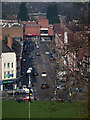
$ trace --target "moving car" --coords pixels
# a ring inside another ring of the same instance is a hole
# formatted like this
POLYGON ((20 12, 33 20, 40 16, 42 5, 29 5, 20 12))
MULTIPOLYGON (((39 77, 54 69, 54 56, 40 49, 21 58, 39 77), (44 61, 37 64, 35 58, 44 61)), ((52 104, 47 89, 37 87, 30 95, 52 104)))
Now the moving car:
POLYGON ((48 76, 47 75, 46 72, 42 72, 41 76, 44 77, 48 76))
POLYGON ((38 76, 38 75, 37 71, 34 71, 33 74, 34 76, 38 76))
POLYGON ((45 52, 46 55, 49 55, 49 52, 45 52))
POLYGON ((50 88, 49 87, 47 83, 46 83, 42 83, 41 88, 42 89, 50 88))

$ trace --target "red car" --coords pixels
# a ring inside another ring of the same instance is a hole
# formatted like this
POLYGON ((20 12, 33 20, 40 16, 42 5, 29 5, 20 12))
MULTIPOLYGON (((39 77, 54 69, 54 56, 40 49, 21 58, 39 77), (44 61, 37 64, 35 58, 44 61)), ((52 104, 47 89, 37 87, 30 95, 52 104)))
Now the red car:
MULTIPOLYGON (((29 100, 29 96, 25 97, 20 99, 22 99, 28 101, 29 100)), ((33 96, 30 96, 31 100, 37 100, 37 98, 33 96)))
POLYGON ((36 55, 39 56, 40 56, 40 53, 37 52, 36 55))

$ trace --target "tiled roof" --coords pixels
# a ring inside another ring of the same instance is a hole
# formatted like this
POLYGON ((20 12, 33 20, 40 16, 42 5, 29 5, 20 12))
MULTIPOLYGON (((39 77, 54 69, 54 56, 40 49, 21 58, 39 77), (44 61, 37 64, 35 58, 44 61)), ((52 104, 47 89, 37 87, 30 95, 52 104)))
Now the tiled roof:
POLYGON ((12 48, 15 52, 16 54, 20 54, 21 52, 21 45, 18 43, 20 42, 18 42, 14 39, 13 38, 13 43, 12 48))
POLYGON ((48 19, 40 19, 38 20, 38 24, 39 24, 41 28, 48 28, 49 24, 48 23, 48 19))
POLYGON ((55 24, 53 25, 54 31, 55 33, 59 34, 63 34, 64 33, 64 29, 61 27, 60 23, 55 24))
POLYGON ((14 52, 14 50, 10 48, 7 44, 7 40, 5 39, 3 40, 2 41, 2 53, 10 52, 14 52))
POLYGON ((15 52, 16 54, 20 54, 21 52, 21 45, 20 45, 18 41, 17 43, 17 41, 13 39, 13 41, 12 48, 9 47, 7 43, 7 39, 3 39, 5 40, 2 40, 2 51, 3 53, 10 52, 15 52))
POLYGON ((72 31, 74 32, 79 31, 82 29, 73 22, 71 23, 66 24, 66 27, 72 31))
POLYGON ((23 28, 21 27, 2 27, 2 35, 3 37, 7 35, 8 34, 12 35, 13 36, 21 37, 23 40, 23 28))
POLYGON ((49 36, 53 36, 54 34, 53 28, 48 28, 48 34, 49 36))
POLYGON ((86 48, 83 54, 83 55, 88 56, 90 57, 90 47, 88 48, 86 48))
POLYGON ((78 59, 81 60, 82 60, 83 56, 89 56, 90 58, 90 51, 89 53, 90 47, 88 48, 80 49, 78 52, 78 59))
POLYGON ((32 35, 40 35, 40 26, 38 25, 34 25, 30 24, 32 25, 26 25, 25 28, 25 35, 31 34, 32 35))

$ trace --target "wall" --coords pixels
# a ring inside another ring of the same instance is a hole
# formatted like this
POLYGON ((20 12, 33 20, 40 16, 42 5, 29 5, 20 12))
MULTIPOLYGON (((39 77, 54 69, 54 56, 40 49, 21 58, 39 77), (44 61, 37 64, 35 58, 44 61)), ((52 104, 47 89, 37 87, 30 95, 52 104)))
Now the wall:
POLYGON ((1 55, 2 59, 2 79, 5 80, 12 79, 16 78, 16 54, 13 52, 9 52, 7 53, 2 53, 2 57, 1 55), (9 70, 11 75, 13 70, 14 77, 6 78, 8 77, 4 78, 4 72, 6 72, 6 75, 9 70), (4 67, 4 63, 6 63, 10 63, 10 67, 8 68, 7 69, 7 64, 6 65, 5 69, 4 67), (13 63, 13 68, 11 67, 11 63, 13 63))

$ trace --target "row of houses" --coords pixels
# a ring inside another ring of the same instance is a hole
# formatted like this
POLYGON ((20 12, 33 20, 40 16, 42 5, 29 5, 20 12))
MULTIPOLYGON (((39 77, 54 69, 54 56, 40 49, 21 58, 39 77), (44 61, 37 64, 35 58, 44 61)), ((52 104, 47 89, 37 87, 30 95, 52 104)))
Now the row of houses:
POLYGON ((17 86, 18 88, 21 84, 21 65, 22 51, 22 47, 19 42, 14 39, 11 35, 6 36, 8 37, 3 38, 1 42, 2 42, 2 51, 0 57, 1 55, 0 62, 1 66, 0 81, 0 89, 3 90, 7 89, 8 88, 13 89, 13 88, 17 89, 17 86))
POLYGON ((21 74, 21 64, 22 58, 23 42, 24 36, 31 38, 35 38, 42 39, 44 36, 44 39, 52 39, 54 37, 53 28, 54 27, 50 26, 47 19, 39 19, 39 20, 35 22, 36 21, 16 21, 6 20, 0 21, 0 25, 2 28, 1 30, 0 28, 0 33, 3 33, 1 34, 0 35, 0 40, 2 45, 1 45, 2 47, 0 55, 0 69, 1 67, 0 76, 0 90, 4 90, 9 88, 11 89, 15 88, 16 90, 21 84, 21 79, 22 75, 21 74))
POLYGON ((88 34, 90 34, 88 30, 80 31, 74 31, 67 26, 61 21, 61 23, 50 25, 47 19, 39 19, 38 17, 37 21, 18 21, 2 20, 4 21, 0 22, 0 26, 2 26, 2 34, 0 34, 0 42, 2 43, 2 47, 0 55, 0 67, 2 70, 0 73, 0 82, 1 90, 2 90, 8 87, 6 86, 14 83, 14 87, 20 86, 21 82, 18 82, 21 78, 21 62, 22 58, 23 42, 24 37, 26 37, 34 39, 39 38, 37 39, 48 40, 54 40, 56 45, 55 49, 58 54, 59 57, 63 59, 64 64, 67 66, 70 71, 74 71, 74 70, 83 72, 83 70, 88 72, 89 71, 90 73, 90 54, 89 56, 87 45, 88 47, 88 38, 90 35, 88 34))
POLYGON ((34 38, 45 39, 51 39, 52 40, 54 35, 53 28, 53 26, 51 25, 49 25, 48 19, 37 19, 36 23, 35 21, 31 22, 19 22, 24 25, 24 35, 27 37, 32 37, 34 40, 34 38))
POLYGON ((68 66, 68 68, 71 72, 76 71, 80 71, 82 74, 86 72, 90 72, 90 56, 89 51, 90 47, 89 42, 90 37, 88 36, 90 36, 90 32, 89 31, 85 29, 86 30, 73 31, 61 23, 62 24, 54 24, 53 29, 54 27, 55 37, 55 45, 56 45, 55 49, 58 54, 59 58, 63 58, 63 61, 66 66, 68 66))

